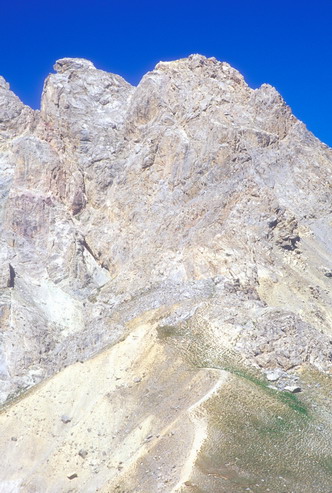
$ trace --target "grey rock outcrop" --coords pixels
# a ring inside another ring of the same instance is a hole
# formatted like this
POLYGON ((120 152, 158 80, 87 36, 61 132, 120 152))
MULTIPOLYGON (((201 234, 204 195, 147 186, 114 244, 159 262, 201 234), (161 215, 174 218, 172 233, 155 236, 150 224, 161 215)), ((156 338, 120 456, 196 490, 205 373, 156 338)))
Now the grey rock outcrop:
POLYGON ((134 88, 118 75, 105 73, 85 59, 60 59, 45 82, 40 112, 24 106, 0 77, 0 403, 4 403, 0 413, 0 490, 21 493, 71 491, 182 493, 189 490, 236 493, 248 489, 302 493, 330 493, 330 448, 332 429, 330 415, 332 349, 331 316, 331 190, 332 152, 299 122, 274 88, 266 84, 253 91, 230 65, 197 54, 185 59, 160 63, 134 88))
POLYGON ((167 323, 211 326, 213 344, 230 347, 257 367, 290 369, 308 363, 325 372, 331 368, 331 302, 328 295, 331 281, 324 273, 331 270, 331 177, 332 151, 316 139, 292 113, 274 88, 266 84, 255 90, 248 87, 241 75, 226 63, 196 55, 173 62, 161 62, 134 88, 118 76, 99 71, 88 60, 63 58, 55 64, 55 72, 45 81, 40 112, 24 106, 1 78, 0 85, 1 274, 0 395, 2 402, 75 361, 84 360, 127 334, 130 321, 153 309, 161 327, 167 323))

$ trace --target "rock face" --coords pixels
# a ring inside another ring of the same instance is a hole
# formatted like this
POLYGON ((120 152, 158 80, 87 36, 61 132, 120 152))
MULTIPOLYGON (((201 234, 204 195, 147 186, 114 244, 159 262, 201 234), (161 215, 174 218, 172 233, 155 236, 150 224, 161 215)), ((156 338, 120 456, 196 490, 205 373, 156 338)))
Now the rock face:
MULTIPOLYGON (((250 382, 268 372, 289 373, 289 386, 297 375, 316 375, 327 387, 332 364, 331 297, 332 248, 331 203, 332 152, 299 122, 274 88, 265 84, 253 91, 240 74, 229 65, 194 54, 187 59, 160 63, 134 88, 119 76, 98 70, 88 60, 67 58, 57 61, 44 86, 40 112, 24 106, 0 77, 0 290, 0 402, 9 403, 16 396, 63 369, 54 379, 72 378, 70 371, 107 347, 117 372, 115 352, 143 323, 145 336, 154 338, 155 359, 149 368, 140 362, 149 339, 141 338, 142 350, 130 363, 145 371, 157 392, 164 393, 168 379, 154 382, 153 371, 166 372, 165 360, 179 365, 183 392, 191 407, 206 400, 217 406, 219 382, 240 378, 243 367, 256 374, 250 382), (195 398, 186 394, 185 387, 197 380, 195 398), (194 374, 190 380, 182 375, 188 364, 194 374)), ((60 491, 82 480, 72 491, 180 491, 237 492, 247 485, 252 491, 263 492, 248 479, 248 465, 224 465, 214 465, 213 425, 206 421, 205 443, 210 445, 199 459, 202 442, 188 430, 188 448, 179 450, 183 463, 157 480, 122 464, 98 465, 105 469, 95 487, 84 472, 65 486, 74 469, 66 471, 63 486, 53 465, 51 480, 32 477, 28 464, 25 477, 10 476, 2 491, 60 491), (114 467, 123 479, 114 483, 114 467)), ((308 484, 282 479, 295 492, 329 491, 323 472, 318 480, 308 473, 308 484)), ((149 471, 155 471, 148 454, 125 445, 123 454, 133 467, 142 461, 149 471)), ((153 433, 159 433, 181 418, 164 414, 153 433)), ((270 491, 280 492, 285 487, 277 475, 270 483, 270 491)), ((140 375, 131 374, 131 386, 141 386, 140 375)), ((81 443, 74 455, 88 450, 87 443, 81 443)), ((189 410, 183 426, 186 431, 193 413, 189 410)), ((88 468, 89 451, 79 466, 88 468)), ((135 416, 135 405, 131 402, 127 415, 135 416)), ((121 430, 118 448, 128 434, 121 430)), ((169 393, 165 403, 177 407, 169 393)), ((57 409, 61 417, 73 409, 57 409)), ((227 383, 230 393, 239 384, 227 383)), ((125 412, 125 408, 114 405, 117 413, 125 412)), ((131 440, 143 441, 142 432, 131 440)), ((117 399, 124 391, 112 390, 117 399)), ((208 416, 214 416, 214 411, 204 409, 208 416)), ((170 370, 170 381, 178 385, 170 370)), ((137 407, 143 394, 137 393, 137 407)), ((167 450, 160 445, 159 456, 167 450)))

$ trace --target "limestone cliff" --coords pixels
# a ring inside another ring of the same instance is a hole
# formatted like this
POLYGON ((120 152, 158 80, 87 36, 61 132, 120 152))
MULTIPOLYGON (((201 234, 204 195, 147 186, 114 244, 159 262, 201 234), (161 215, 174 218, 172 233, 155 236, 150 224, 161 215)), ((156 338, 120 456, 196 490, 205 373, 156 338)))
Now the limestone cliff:
POLYGON ((9 458, 1 474, 0 491, 27 492, 228 492, 330 492, 332 463, 328 445, 332 435, 330 412, 332 352, 331 305, 332 262, 331 191, 332 152, 299 122, 274 88, 265 84, 253 91, 235 69, 214 59, 192 54, 188 59, 160 63, 134 88, 118 75, 104 73, 84 59, 60 59, 45 82, 40 112, 24 106, 0 77, 0 291, 0 400, 2 404, 0 450, 9 458), (297 386, 303 391, 298 397, 290 392, 297 386), (238 449, 239 440, 247 445, 238 449))

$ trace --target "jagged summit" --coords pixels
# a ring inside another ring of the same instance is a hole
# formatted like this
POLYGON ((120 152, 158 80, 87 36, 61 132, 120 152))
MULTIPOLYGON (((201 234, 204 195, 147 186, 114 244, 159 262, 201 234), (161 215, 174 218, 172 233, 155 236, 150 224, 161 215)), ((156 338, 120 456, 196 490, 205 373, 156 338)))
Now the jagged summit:
POLYGON ((57 60, 55 64, 54 65, 54 70, 59 73, 63 73, 69 70, 95 69, 95 67, 91 61, 85 59, 79 58, 63 58, 58 60, 57 60))
POLYGON ((1 76, 0 77, 0 87, 4 89, 9 89, 9 85, 7 81, 1 76))
POLYGON ((87 60, 66 58, 56 61, 55 70, 45 81, 40 112, 24 106, 0 79, 0 401, 10 406, 0 417, 0 452, 9 459, 0 466, 0 489, 43 492, 78 491, 182 493, 189 488, 215 493, 222 483, 226 493, 237 493, 263 479, 271 492, 331 493, 325 454, 332 436, 328 405, 331 365, 331 193, 332 151, 317 140, 294 116, 277 91, 267 84, 253 91, 235 69, 212 58, 194 55, 185 59, 160 63, 134 87, 117 75, 98 70, 87 60), (302 388, 300 397, 285 393, 285 389, 302 388), (19 402, 14 399, 32 387, 33 391, 19 402))

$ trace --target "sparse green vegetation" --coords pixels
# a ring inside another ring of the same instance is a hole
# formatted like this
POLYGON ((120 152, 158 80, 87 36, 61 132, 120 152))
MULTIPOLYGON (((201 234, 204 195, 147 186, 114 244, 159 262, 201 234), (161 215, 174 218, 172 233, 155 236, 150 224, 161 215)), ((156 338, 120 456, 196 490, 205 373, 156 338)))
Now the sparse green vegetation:
POLYGON ((315 390, 320 373, 314 374, 310 370, 302 377, 310 380, 313 390, 299 395, 273 389, 259 370, 247 364, 235 352, 228 349, 220 349, 220 344, 214 344, 213 338, 208 328, 198 330, 188 322, 180 326, 162 327, 157 331, 160 337, 183 353, 189 362, 197 368, 211 368, 229 372, 229 378, 221 390, 206 402, 205 409, 208 422, 208 438, 200 451, 192 481, 198 488, 203 488, 207 491, 234 493, 246 492, 247 487, 252 493, 279 492, 308 493, 315 491, 322 493, 331 493, 332 464, 329 452, 332 435, 331 423, 326 413, 328 400, 321 395, 328 396, 332 388, 330 379, 319 380, 319 391, 315 390), (323 423, 322 427, 318 428, 318 423, 323 423))

